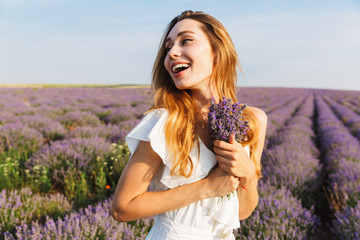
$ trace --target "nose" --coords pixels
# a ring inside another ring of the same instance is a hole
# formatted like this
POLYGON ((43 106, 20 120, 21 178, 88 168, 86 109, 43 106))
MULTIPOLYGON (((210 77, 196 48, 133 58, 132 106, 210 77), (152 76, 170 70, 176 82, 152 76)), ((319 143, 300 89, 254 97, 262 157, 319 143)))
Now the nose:
POLYGON ((168 52, 169 57, 172 58, 180 57, 181 56, 181 52, 180 48, 176 45, 175 45, 173 46, 172 46, 170 50, 168 52))

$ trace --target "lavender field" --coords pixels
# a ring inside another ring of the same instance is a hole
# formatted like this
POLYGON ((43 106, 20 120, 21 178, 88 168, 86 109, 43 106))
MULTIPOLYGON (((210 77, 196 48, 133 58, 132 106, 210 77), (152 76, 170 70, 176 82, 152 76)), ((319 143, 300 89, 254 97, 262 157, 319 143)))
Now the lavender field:
MULTIPOLYGON (((115 186, 129 157, 129 152, 123 138, 140 120, 143 114, 151 105, 151 91, 147 88, 19 88, 13 89, 0 88, 0 239, 144 239, 153 223, 153 217, 126 223, 118 223, 110 216, 109 211, 115 186)), ((241 88, 238 92, 239 102, 264 109, 268 116, 268 125, 266 142, 262 159, 263 177, 259 182, 260 199, 258 207, 248 219, 241 221, 241 228, 236 231, 236 239, 360 239, 360 92, 333 90, 270 88, 241 88)))

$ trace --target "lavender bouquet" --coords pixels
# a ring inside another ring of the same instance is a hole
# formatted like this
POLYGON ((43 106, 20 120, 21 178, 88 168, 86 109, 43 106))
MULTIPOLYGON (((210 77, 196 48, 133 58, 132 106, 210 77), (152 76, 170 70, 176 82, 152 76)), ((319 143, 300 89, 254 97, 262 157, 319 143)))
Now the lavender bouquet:
POLYGON ((234 132, 236 141, 240 143, 246 139, 247 132, 249 129, 249 125, 242 114, 244 109, 246 108, 246 105, 238 103, 235 103, 230 99, 223 97, 218 104, 216 103, 214 98, 211 99, 210 104, 208 116, 209 123, 211 134, 214 138, 214 139, 229 142, 230 135, 234 132))
MULTIPOLYGON (((249 129, 249 125, 242 114, 244 109, 246 108, 246 105, 235 103, 230 99, 223 97, 218 104, 216 103, 214 98, 211 99, 210 104, 208 116, 210 131, 214 139, 229 142, 230 135, 234 132, 236 141, 240 143, 246 139, 247 132, 249 129)), ((228 194, 226 198, 230 199, 231 194, 228 194)), ((219 200, 223 198, 224 197, 220 197, 219 200)), ((232 193, 235 194, 235 192, 232 193)))

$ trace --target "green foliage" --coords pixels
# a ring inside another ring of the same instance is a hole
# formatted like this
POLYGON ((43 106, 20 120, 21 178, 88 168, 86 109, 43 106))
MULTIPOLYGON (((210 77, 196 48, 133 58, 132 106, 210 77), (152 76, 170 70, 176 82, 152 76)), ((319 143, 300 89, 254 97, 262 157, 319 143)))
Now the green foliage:
POLYGON ((112 144, 113 148, 113 150, 110 156, 107 160, 108 164, 106 165, 107 169, 108 184, 110 185, 112 193, 115 189, 115 187, 119 178, 127 163, 130 156, 130 152, 128 148, 126 143, 121 145, 120 141, 118 144, 112 144))
POLYGON ((24 184, 24 182, 21 165, 19 160, 15 158, 10 157, 5 154, 6 155, 2 154, 0 156, 0 189, 9 189, 7 190, 21 188, 24 184))
POLYGON ((30 185, 32 190, 36 192, 48 193, 51 190, 52 186, 51 179, 49 176, 49 169, 47 166, 39 165, 35 165, 31 171, 28 169, 25 170, 26 180, 29 185, 30 185))
MULTIPOLYGON (((57 218, 63 215, 72 208, 69 203, 59 204, 59 201, 72 201, 75 207, 82 207, 110 196, 114 191, 119 178, 129 158, 130 154, 126 144, 120 142, 112 145, 111 153, 101 156, 96 156, 94 160, 90 162, 89 168, 80 170, 76 170, 73 165, 69 167, 64 176, 61 192, 63 200, 53 200, 49 194, 59 190, 54 183, 52 177, 54 170, 60 171, 61 169, 53 169, 41 164, 36 165, 29 169, 25 168, 25 163, 28 159, 26 152, 20 153, 14 149, 0 154, 0 189, 9 190, 15 190, 15 193, 5 192, 6 197, 12 194, 20 194, 16 201, 14 200, 7 206, 13 206, 7 210, 0 210, 0 222, 2 222, 1 231, 6 231, 15 232, 15 226, 37 220, 41 222, 45 221, 46 216, 57 218), (42 194, 47 193, 47 198, 42 194), (90 172, 86 169, 92 169, 90 172)), ((99 231, 99 238, 101 234, 99 231)))
POLYGON ((95 115, 101 120, 103 121, 104 118, 108 116, 111 112, 109 109, 108 111, 96 113, 95 115))
POLYGON ((110 155, 103 158, 98 156, 95 161, 90 162, 93 164, 91 172, 87 171, 74 171, 76 170, 67 171, 64 187, 65 187, 64 193, 69 199, 73 200, 76 205, 84 206, 86 204, 90 202, 108 197, 114 192, 117 182, 129 158, 130 154, 126 144, 124 146, 120 143, 116 144, 112 144, 112 151, 110 155))
MULTIPOLYGON (((104 162, 104 166, 101 166, 96 174, 96 177, 95 186, 97 194, 100 196, 104 195, 104 194, 106 190, 106 177, 104 169, 107 164, 107 162, 104 162)), ((100 161, 101 161, 99 157, 97 160, 100 161)))
POLYGON ((74 170, 70 170, 66 172, 65 179, 64 178, 65 184, 64 189, 64 193, 67 198, 74 201, 75 204, 79 205, 88 203, 91 197, 91 196, 88 184, 86 180, 86 174, 83 172, 74 170))
POLYGON ((136 101, 132 102, 131 105, 133 107, 135 107, 140 103, 136 101))

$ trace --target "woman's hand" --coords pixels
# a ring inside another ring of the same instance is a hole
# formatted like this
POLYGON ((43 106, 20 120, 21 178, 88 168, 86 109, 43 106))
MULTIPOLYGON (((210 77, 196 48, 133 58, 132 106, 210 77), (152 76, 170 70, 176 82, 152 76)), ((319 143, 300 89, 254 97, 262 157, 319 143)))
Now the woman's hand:
POLYGON ((246 152, 243 146, 235 140, 235 135, 231 134, 230 138, 229 143, 224 141, 216 140, 214 142, 214 150, 216 154, 216 159, 218 160, 220 168, 221 168, 227 173, 244 180, 242 180, 242 185, 244 185, 254 177, 255 171, 255 166, 253 162, 249 157, 246 152))
POLYGON ((238 188, 239 184, 239 179, 230 174, 229 174, 217 165, 210 171, 210 172, 208 176, 202 180, 208 181, 206 186, 209 192, 209 197, 213 197, 224 196, 233 192, 238 188))

